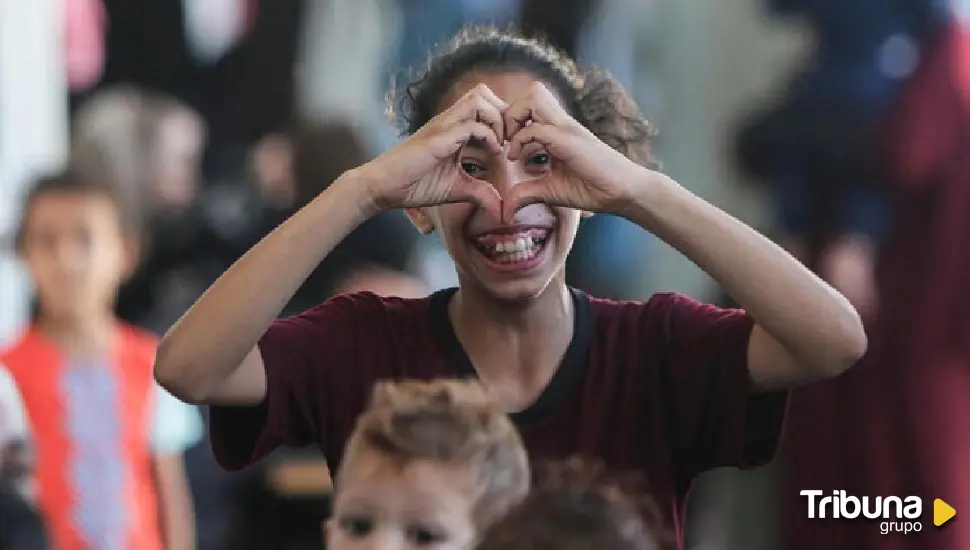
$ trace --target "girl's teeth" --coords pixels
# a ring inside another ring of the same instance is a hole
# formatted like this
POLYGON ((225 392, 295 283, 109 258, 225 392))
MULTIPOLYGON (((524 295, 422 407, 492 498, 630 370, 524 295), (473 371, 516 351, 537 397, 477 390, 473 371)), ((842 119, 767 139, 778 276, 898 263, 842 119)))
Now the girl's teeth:
POLYGON ((510 240, 496 243, 493 247, 494 253, 491 255, 494 260, 503 263, 519 262, 534 257, 540 247, 537 246, 532 236, 526 235, 510 240))
POLYGON ((500 253, 504 252, 508 253, 512 253, 520 251, 524 251, 534 247, 534 241, 531 236, 527 236, 505 242, 499 242, 494 245, 495 252, 500 253))

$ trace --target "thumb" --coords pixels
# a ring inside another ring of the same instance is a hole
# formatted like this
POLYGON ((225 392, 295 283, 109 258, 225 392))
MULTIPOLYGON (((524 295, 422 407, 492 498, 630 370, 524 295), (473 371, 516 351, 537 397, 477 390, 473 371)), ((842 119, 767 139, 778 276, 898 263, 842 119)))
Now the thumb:
POLYGON ((529 181, 518 184, 512 187, 502 203, 502 215, 501 220, 505 223, 510 222, 514 217, 517 211, 531 204, 545 202, 549 198, 547 193, 548 187, 545 182, 539 181, 529 181))
POLYGON ((470 202, 483 209, 497 220, 501 220, 502 208, 502 197, 494 187, 488 183, 480 181, 464 181, 455 189, 456 198, 464 202, 470 202))

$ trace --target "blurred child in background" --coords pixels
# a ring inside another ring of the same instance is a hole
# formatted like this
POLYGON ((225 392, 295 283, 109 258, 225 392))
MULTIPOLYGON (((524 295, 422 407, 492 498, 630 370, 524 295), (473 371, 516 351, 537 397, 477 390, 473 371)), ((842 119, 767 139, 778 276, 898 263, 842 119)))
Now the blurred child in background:
POLYGON ((662 516, 656 504, 639 483, 631 485, 607 478, 603 468, 577 460, 550 464, 538 485, 527 498, 486 531, 478 545, 478 550, 661 550, 674 539, 664 530, 662 516))
POLYGON ((43 522, 36 508, 34 480, 34 466, 26 437, 26 430, 23 408, 19 393, 9 373, 0 366, 0 550, 45 550, 49 548, 43 522))
POLYGON ((47 523, 54 549, 129 550, 189 550, 195 543, 192 509, 182 463, 182 451, 200 439, 202 429, 197 414, 154 385, 151 368, 156 339, 118 321, 112 311, 119 286, 134 264, 136 246, 132 245, 132 223, 116 188, 71 171, 39 181, 26 198, 17 244, 35 285, 39 307, 33 323, 13 346, 0 354, 0 361, 8 371, 23 402, 22 415, 37 456, 36 484, 38 505, 47 523))
MULTIPOLYGON (((253 151, 253 163, 256 178, 268 205, 268 215, 254 244, 287 218, 306 205, 344 172, 366 162, 370 156, 358 132, 347 124, 332 122, 323 124, 304 124, 285 134, 273 134, 264 138, 253 151)), ((428 294, 422 282, 406 272, 412 263, 421 261, 420 239, 401 212, 386 212, 360 225, 312 272, 285 309, 284 313, 295 313, 317 305, 335 294, 358 291, 371 291, 381 295, 408 297, 422 297, 428 294)))
POLYGON ((362 413, 347 444, 343 466, 336 479, 333 517, 327 525, 327 549, 332 550, 368 549, 382 550, 430 547, 446 550, 470 549, 482 530, 496 521, 528 493, 529 471, 525 450, 515 427, 497 402, 477 382, 441 380, 429 382, 377 383, 370 407, 362 413))

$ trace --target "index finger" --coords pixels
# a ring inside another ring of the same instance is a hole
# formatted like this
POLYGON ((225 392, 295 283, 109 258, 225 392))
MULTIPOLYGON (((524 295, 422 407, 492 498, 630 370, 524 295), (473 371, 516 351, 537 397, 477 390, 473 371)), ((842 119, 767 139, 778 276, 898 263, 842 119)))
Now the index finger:
POLYGON ((568 116, 556 96, 552 94, 546 86, 539 82, 534 82, 525 96, 513 102, 504 113, 506 135, 505 139, 510 139, 530 122, 546 123, 555 125, 560 124, 564 117, 568 116))
POLYGON ((504 139, 504 119, 501 112, 508 106, 483 84, 479 84, 464 95, 448 109, 445 119, 448 126, 452 126, 469 121, 482 123, 492 128, 500 144, 504 139))
POLYGON ((488 86, 481 82, 476 88, 481 95, 490 103, 496 107, 500 112, 504 112, 509 107, 508 103, 497 96, 488 86))

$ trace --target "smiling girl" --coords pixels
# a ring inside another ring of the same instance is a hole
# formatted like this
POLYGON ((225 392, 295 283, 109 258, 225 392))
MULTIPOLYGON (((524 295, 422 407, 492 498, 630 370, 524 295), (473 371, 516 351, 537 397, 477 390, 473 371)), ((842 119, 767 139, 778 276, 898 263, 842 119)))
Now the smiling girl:
POLYGON ((375 160, 346 173, 232 266, 167 334, 157 352, 156 377, 169 390, 187 401, 212 404, 211 431, 215 454, 227 469, 244 468, 279 446, 319 445, 335 472, 357 416, 364 408, 376 379, 476 377, 496 393, 517 426, 533 461, 583 455, 620 470, 638 470, 649 478, 669 525, 680 533, 687 492, 698 473, 721 466, 754 467, 771 460, 779 437, 789 388, 842 373, 865 352, 866 338, 856 312, 843 297, 768 239, 646 165, 650 130, 625 92, 604 73, 579 71, 572 60, 540 42, 490 29, 465 30, 431 62, 426 75, 406 88, 403 112, 408 138, 375 160), (304 279, 338 242, 365 220, 389 208, 404 208, 421 233, 437 232, 454 261, 461 285, 423 299, 382 298, 368 293, 338 296, 296 317, 274 320, 304 279), (582 216, 593 211, 624 216, 669 243, 713 277, 745 310, 720 309, 678 294, 660 293, 644 302, 615 302, 592 297, 564 284, 564 265, 582 216))

